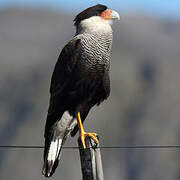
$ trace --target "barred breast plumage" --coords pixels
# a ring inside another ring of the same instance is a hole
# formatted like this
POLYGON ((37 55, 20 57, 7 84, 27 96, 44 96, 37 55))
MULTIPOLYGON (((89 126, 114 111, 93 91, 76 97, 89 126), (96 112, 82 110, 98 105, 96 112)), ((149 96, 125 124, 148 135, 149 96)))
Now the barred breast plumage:
POLYGON ((105 70, 109 71, 110 61, 110 54, 112 43, 112 31, 104 33, 86 33, 80 34, 74 38, 77 39, 81 39, 81 43, 82 47, 81 50, 81 54, 82 58, 80 62, 81 64, 85 69, 88 68, 88 71, 91 70, 91 72, 96 72, 100 71, 101 72, 105 70))

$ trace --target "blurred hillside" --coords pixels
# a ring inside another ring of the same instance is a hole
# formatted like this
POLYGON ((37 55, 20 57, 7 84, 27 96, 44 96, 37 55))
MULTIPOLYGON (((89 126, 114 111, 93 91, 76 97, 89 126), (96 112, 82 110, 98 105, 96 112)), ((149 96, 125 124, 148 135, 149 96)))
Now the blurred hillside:
MULTIPOLYGON (((114 35, 114 39, 112 51, 111 72, 111 95, 109 99, 99 107, 93 109, 89 115, 85 123, 85 129, 95 131, 100 135, 101 145, 168 145, 179 144, 180 135, 179 131, 180 127, 180 84, 179 80, 180 74, 180 21, 154 19, 140 14, 121 14, 121 22, 117 22, 113 25, 114 35)), ((42 145, 44 140, 43 135, 45 121, 49 98, 49 87, 51 75, 56 61, 62 48, 69 39, 74 35, 75 29, 72 22, 74 17, 58 12, 54 12, 49 10, 33 9, 4 9, 0 11, 0 116, 0 145, 42 145)), ((180 165, 179 150, 155 149, 138 150, 132 149, 108 149, 102 151, 105 180, 111 179, 116 180, 158 180, 160 179, 167 180, 171 179, 178 180, 180 176, 179 170, 180 165)), ((39 179, 45 179, 41 176, 42 156, 42 149, 25 150, 5 149, 0 149, 0 179, 4 180, 39 179)), ((81 179, 79 156, 78 150, 64 150, 62 154, 62 159, 53 179, 62 179, 66 180, 71 179, 81 179)), ((69 138, 66 145, 76 145, 76 138, 69 138)))

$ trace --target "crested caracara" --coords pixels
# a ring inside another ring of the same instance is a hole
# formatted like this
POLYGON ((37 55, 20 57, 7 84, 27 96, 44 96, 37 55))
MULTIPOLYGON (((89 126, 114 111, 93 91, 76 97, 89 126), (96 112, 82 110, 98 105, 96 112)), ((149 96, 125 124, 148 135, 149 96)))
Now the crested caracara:
POLYGON ((109 9, 104 5, 99 4, 83 11, 76 16, 74 20, 76 29, 76 35, 65 45, 60 54, 51 79, 50 92, 50 99, 49 106, 45 128, 45 134, 44 163, 42 173, 45 177, 50 177, 54 172, 58 164, 61 149, 68 135, 74 136, 77 132, 79 130, 80 137, 84 148, 86 149, 84 139, 87 135, 97 143, 96 133, 89 133, 85 132, 82 125, 91 108, 95 105, 99 105, 103 101, 108 98, 110 91, 110 81, 109 77, 110 59, 110 54, 113 36, 112 34, 111 21, 115 19, 119 19, 118 13, 113 10, 109 9))

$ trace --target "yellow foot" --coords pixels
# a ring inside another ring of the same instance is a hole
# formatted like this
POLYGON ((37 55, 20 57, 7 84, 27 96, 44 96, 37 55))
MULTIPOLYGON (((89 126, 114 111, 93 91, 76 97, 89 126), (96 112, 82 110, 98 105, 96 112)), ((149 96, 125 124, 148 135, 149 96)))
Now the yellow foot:
POLYGON ((91 138, 92 140, 93 138, 93 140, 97 145, 98 143, 99 142, 97 138, 97 134, 95 133, 91 133, 81 132, 80 137, 84 150, 85 148, 86 150, 85 139, 87 136, 91 138))
POLYGON ((84 150, 86 148, 85 141, 85 139, 87 136, 94 140, 94 141, 97 145, 99 141, 98 140, 96 136, 98 135, 95 133, 89 133, 85 132, 81 121, 80 112, 78 112, 76 116, 77 121, 79 130, 80 137, 84 150))

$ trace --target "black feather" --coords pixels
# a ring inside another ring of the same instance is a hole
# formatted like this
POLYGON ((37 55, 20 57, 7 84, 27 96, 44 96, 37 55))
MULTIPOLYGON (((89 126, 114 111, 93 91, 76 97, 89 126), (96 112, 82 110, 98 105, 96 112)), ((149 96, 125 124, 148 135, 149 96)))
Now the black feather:
POLYGON ((78 52, 80 48, 80 39, 76 40, 73 40, 68 43, 63 49, 61 53, 55 66, 53 74, 51 80, 50 92, 51 94, 48 112, 45 129, 45 138, 47 137, 48 138, 51 133, 51 129, 54 123, 59 119, 60 119, 64 112, 69 109, 69 107, 72 103, 69 96, 68 92, 72 89, 72 84, 71 82, 73 78, 73 71, 77 61, 79 57, 79 53, 78 52))
POLYGON ((75 21, 74 25, 77 26, 78 26, 79 23, 83 20, 89 18, 93 16, 97 16, 101 14, 103 11, 107 9, 107 6, 101 4, 97 4, 97 5, 90 7, 86 9, 77 15, 74 20, 75 21))

